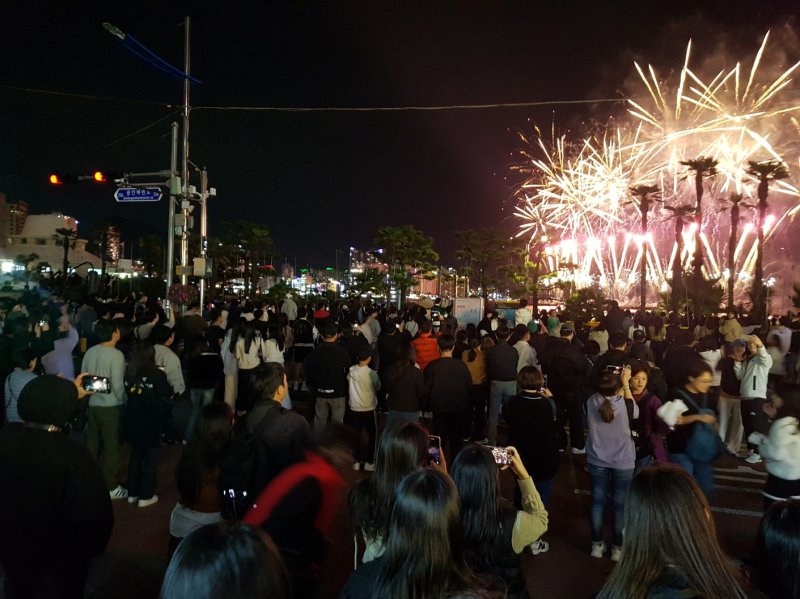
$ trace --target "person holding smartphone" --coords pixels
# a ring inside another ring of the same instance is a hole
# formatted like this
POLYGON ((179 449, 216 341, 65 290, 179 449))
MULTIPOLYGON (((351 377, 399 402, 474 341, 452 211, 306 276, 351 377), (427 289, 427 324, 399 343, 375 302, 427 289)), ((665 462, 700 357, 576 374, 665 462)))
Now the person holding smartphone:
POLYGON ((529 546, 534 554, 546 552, 549 547, 541 538, 548 528, 548 514, 537 490, 516 448, 512 447, 490 449, 480 445, 472 445, 462 450, 454 460, 451 469, 451 474, 458 490, 461 501, 464 527, 464 553, 468 565, 478 574, 498 576, 505 581, 508 591, 507 598, 524 597, 524 580, 521 569, 520 555, 529 546), (502 496, 499 479, 499 470, 509 468, 517 477, 517 484, 522 496, 521 511, 502 496))

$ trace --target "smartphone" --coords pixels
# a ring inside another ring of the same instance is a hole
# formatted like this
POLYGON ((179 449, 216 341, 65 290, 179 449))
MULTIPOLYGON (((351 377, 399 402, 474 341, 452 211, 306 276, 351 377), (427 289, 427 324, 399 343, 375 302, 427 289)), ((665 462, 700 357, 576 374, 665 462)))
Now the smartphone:
POLYGON ((82 384, 83 390, 94 393, 110 393, 110 382, 109 378, 95 375, 86 375, 83 379, 82 384))
POLYGON ((489 450, 490 449, 497 465, 508 465, 512 463, 512 459, 507 449, 503 447, 497 447, 489 446, 489 450))
POLYGON ((548 387, 548 377, 545 373, 545 375, 543 375, 543 382, 541 388, 540 387, 540 392, 544 392, 548 387))
POLYGON ((439 465, 441 462, 441 436, 429 436, 428 457, 430 462, 439 465))
POLYGON ((613 365, 608 365, 603 369, 606 371, 611 372, 616 375, 620 375, 622 372, 624 367, 623 366, 613 365))
POLYGON ((38 324, 40 327, 44 327, 47 323, 47 320, 45 319, 41 319, 38 324))

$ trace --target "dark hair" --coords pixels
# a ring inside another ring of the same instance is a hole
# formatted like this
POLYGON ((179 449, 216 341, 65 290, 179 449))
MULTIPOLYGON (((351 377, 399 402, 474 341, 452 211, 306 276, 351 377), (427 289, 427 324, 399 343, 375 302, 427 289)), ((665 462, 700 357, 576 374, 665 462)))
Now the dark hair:
POLYGON ((228 599, 246 599, 253 598, 288 599, 290 595, 287 573, 275 547, 266 535, 259 530, 246 524, 231 524, 223 521, 216 524, 205 526, 193 532, 180 543, 168 566, 160 594, 160 599, 209 599, 221 597, 228 599))
POLYGON ((623 553, 620 561, 612 571, 597 599, 642 599, 649 596, 651 589, 667 568, 672 566, 686 581, 688 586, 699 596, 708 599, 745 599, 746 595, 741 588, 732 565, 717 541, 714 523, 706 497, 686 471, 672 464, 643 469, 633 478, 625 508, 623 553))
POLYGON ((519 307, 521 308, 525 308, 527 305, 528 304, 527 300, 523 298, 519 300, 519 307))
POLYGON ((469 351, 467 355, 467 361, 472 362, 476 359, 479 349, 481 345, 481 341, 476 337, 469 339, 469 351))
POLYGON ((421 333, 430 333, 432 330, 432 324, 428 319, 424 320, 420 323, 419 328, 421 333))
POLYGON ((443 352, 452 350, 455 346, 455 338, 451 335, 446 334, 440 335, 437 339, 437 344, 440 351, 443 352))
POLYGON ((274 362, 268 362, 262 364, 255 369, 251 375, 251 383, 254 396, 260 399, 273 400, 274 396, 278 389, 283 383, 285 376, 284 364, 274 362))
POLYGON ((496 332, 496 337, 500 340, 504 341, 508 339, 510 332, 507 326, 503 325, 498 328, 496 332))
POLYGON ((524 366, 519 372, 517 378, 517 382, 520 388, 524 390, 537 390, 541 388, 544 381, 543 376, 539 368, 532 366, 524 366))
POLYGON ((640 329, 635 329, 637 330, 634 330, 632 335, 634 343, 635 342, 643 343, 646 339, 646 335, 644 331, 640 329))
POLYGON ((760 526, 757 547, 757 561, 759 586, 772 598, 800 599, 800 531, 800 500, 789 499, 785 501, 776 501, 765 513, 760 526))
POLYGON ((153 345, 146 341, 137 341, 132 345, 131 350, 128 356, 128 362, 126 372, 126 378, 131 381, 137 381, 143 376, 151 372, 156 368, 155 357, 155 350, 153 345))
POLYGON ((428 432, 416 422, 403 422, 387 428, 381 436, 376 455, 375 470, 372 476, 356 485, 350 493, 349 500, 351 523, 354 530, 362 532, 367 539, 373 540, 378 537, 386 538, 392 499, 398 484, 409 473, 426 465, 427 460, 428 432))
POLYGON ((631 360, 629 364, 631 369, 631 378, 638 374, 642 372, 649 378, 650 372, 650 367, 645 363, 638 360, 631 360))
POLYGON ((277 322, 271 321, 267 324, 266 334, 267 332, 267 339, 274 339, 278 347, 279 351, 284 351, 285 343, 285 339, 283 334, 277 322))
POLYGON ((453 482, 447 475, 431 469, 419 469, 407 475, 397 488, 390 516, 382 567, 372 595, 386 599, 406 599, 410 597, 445 597, 475 588, 477 582, 464 561, 462 524, 458 493, 453 482))
POLYGON ((526 335, 531 334, 527 326, 523 324, 520 324, 515 326, 509 338, 508 342, 511 346, 523 339, 526 335))
POLYGON ((150 340, 155 344, 164 344, 174 333, 173 329, 170 328, 165 325, 161 324, 156 324, 153 328, 150 334, 150 340))
POLYGON ((203 478, 212 476, 215 469, 219 467, 223 452, 230 441, 233 416, 230 406, 223 402, 213 402, 204 407, 201 412, 196 433, 185 447, 175 472, 175 479, 180 503, 186 507, 193 508, 198 497, 202 486, 207 480, 203 478))
POLYGON ((626 334, 620 331, 616 331, 611 333, 608 341, 609 347, 614 348, 620 348, 626 346, 628 342, 628 338, 626 334))
POLYGON ((498 469, 494 458, 490 450, 480 445, 471 445, 461 450, 457 455, 451 467, 451 475, 460 496, 463 527, 465 559, 469 565, 479 571, 485 571, 497 561, 494 550, 502 534, 503 512, 515 509, 502 499, 498 476, 498 469))
POLYGON ((16 368, 20 368, 26 371, 30 366, 31 362, 38 357, 36 352, 32 349, 28 347, 20 347, 12 353, 13 365, 16 368))
POLYGON ((697 378, 703 374, 709 374, 713 376, 713 371, 709 364, 704 360, 695 358, 688 362, 685 367, 685 383, 688 383, 690 379, 697 378))
POLYGON ((599 354, 601 349, 598 342, 590 339, 586 343, 583 348, 584 354, 589 355, 595 355, 595 356, 599 354))
POLYGON ((101 319, 96 322, 94 331, 95 335, 100 343, 104 343, 110 341, 112 338, 114 333, 119 327, 117 322, 108 320, 101 319))
POLYGON ((609 398, 614 397, 618 392, 622 384, 619 376, 610 371, 603 371, 598 378, 596 385, 596 391, 603 396, 604 400, 599 409, 599 412, 604 422, 609 423, 614 420, 614 415, 613 406, 609 398))
POLYGON ((255 341, 257 334, 256 321, 244 321, 242 324, 240 336, 243 340, 245 353, 249 353, 251 345, 255 341))

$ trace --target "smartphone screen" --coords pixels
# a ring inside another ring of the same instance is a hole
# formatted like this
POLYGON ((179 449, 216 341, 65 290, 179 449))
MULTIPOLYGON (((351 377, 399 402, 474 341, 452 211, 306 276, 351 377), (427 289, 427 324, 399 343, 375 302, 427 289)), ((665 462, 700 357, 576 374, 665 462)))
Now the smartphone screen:
POLYGON ((541 391, 543 391, 547 389, 548 387, 548 377, 545 373, 545 375, 543 375, 543 382, 541 387, 541 391))
POLYGON ((437 465, 441 463, 441 438, 438 436, 429 436, 429 440, 428 455, 430 462, 437 464, 437 465))
POLYGON ((82 386, 85 391, 96 393, 110 393, 110 381, 107 377, 103 377, 95 375, 88 375, 84 377, 82 386))
POLYGON ((503 447, 499 447, 489 446, 496 463, 499 465, 508 465, 512 463, 511 457, 507 449, 503 447))

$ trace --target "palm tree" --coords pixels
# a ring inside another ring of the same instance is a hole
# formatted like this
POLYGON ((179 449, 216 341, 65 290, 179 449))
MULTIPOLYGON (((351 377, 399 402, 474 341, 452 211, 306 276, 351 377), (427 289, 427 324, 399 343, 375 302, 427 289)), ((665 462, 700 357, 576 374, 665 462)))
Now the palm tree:
POLYGON ((66 288, 68 268, 69 266, 69 250, 74 241, 77 237, 77 232, 70 228, 56 228, 54 238, 61 241, 63 250, 62 273, 62 282, 61 289, 62 295, 66 288))
POLYGON ((675 221, 675 233, 676 253, 672 265, 672 276, 670 306, 672 311, 677 311, 681 303, 681 299, 684 294, 684 286, 681 281, 683 270, 681 257, 684 244, 682 235, 684 226, 689 222, 687 217, 695 212, 695 208, 690 205, 683 205, 679 206, 665 206, 665 209, 672 213, 672 217, 675 221))
POLYGON ((758 199, 757 250, 754 277, 752 291, 753 307, 759 322, 763 322, 766 317, 766 304, 763 286, 763 255, 765 218, 768 205, 767 201, 770 181, 784 179, 789 177, 788 167, 782 162, 773 160, 760 162, 749 161, 747 173, 758 179, 759 183, 757 191, 758 199))
POLYGON ((726 199, 722 199, 723 202, 730 204, 730 219, 731 217, 729 244, 727 260, 728 264, 727 267, 729 275, 727 284, 728 310, 734 310, 734 289, 736 277, 735 262, 735 253, 738 242, 738 225, 740 221, 740 213, 741 207, 750 208, 750 205, 742 203, 743 197, 740 193, 733 193, 726 199))
POLYGON ((702 241, 702 213, 703 179, 709 177, 716 175, 716 169, 718 162, 715 158, 701 156, 693 160, 681 161, 681 164, 685 166, 694 174, 694 178, 696 197, 696 202, 694 216, 694 221, 696 225, 695 236, 695 245, 692 263, 694 278, 694 287, 695 295, 699 294, 702 283, 703 250, 702 241))
MULTIPOLYGON (((660 191, 658 186, 642 184, 629 188, 629 190, 634 199, 629 202, 635 204, 641 216, 641 234, 645 239, 649 230, 648 219, 649 212, 654 202, 660 201, 660 191)), ((643 312, 646 307, 647 283, 646 279, 647 269, 647 246, 643 244, 644 246, 640 266, 640 307, 643 312)))

